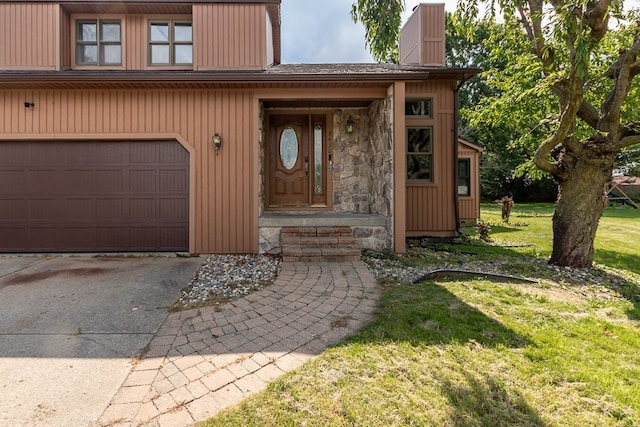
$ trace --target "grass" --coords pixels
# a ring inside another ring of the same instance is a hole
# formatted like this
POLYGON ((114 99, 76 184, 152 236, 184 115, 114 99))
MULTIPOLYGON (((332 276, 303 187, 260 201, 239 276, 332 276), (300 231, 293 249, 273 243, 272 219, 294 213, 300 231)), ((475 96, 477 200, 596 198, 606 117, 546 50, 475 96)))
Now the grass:
POLYGON ((270 384, 267 390, 205 422, 205 426, 413 426, 556 426, 640 426, 640 280, 637 251, 632 243, 640 241, 640 214, 625 210, 606 210, 596 244, 596 261, 603 266, 586 273, 591 278, 602 278, 602 283, 594 285, 580 275, 568 278, 540 261, 550 253, 550 205, 515 206, 510 225, 500 224, 498 207, 483 206, 482 217, 494 223, 491 246, 471 238, 466 244, 430 250, 414 249, 404 257, 389 256, 389 262, 428 268, 439 263, 475 268, 491 266, 537 279, 534 284, 519 284, 458 277, 409 285, 386 283, 377 319, 353 337, 270 384), (614 260, 612 267, 604 266, 614 260))

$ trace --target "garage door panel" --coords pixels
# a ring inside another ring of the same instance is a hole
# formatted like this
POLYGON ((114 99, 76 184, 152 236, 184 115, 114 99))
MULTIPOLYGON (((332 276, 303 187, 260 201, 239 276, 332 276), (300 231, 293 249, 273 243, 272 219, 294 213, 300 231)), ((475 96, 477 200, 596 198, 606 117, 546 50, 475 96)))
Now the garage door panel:
POLYGON ((0 252, 147 251, 188 251, 189 155, 176 141, 104 142, 0 142, 0 252), (13 159, 9 165, 5 159, 13 159))
POLYGON ((23 221, 28 215, 28 205, 26 201, 21 199, 5 199, 0 201, 0 211, 7 222, 12 222, 23 221))
POLYGON ((172 220, 180 221, 188 212, 188 205, 186 200, 178 198, 174 199, 164 198, 159 201, 159 213, 160 217, 172 220))
POLYGON ((112 221, 119 222, 120 220, 125 214, 123 210, 123 199, 96 199, 96 206, 95 217, 102 222, 108 222, 112 221))
POLYGON ((188 187, 188 175, 186 171, 182 170, 160 170, 158 180, 159 192, 164 193, 178 192, 180 193, 185 191, 188 187))
POLYGON ((23 144, 25 145, 17 146, 10 150, 5 150, 0 157, 0 170, 8 168, 10 169, 19 167, 22 168, 29 163, 29 158, 30 148, 27 144, 23 144))
POLYGON ((28 152, 28 158, 25 164, 26 166, 33 165, 37 166, 41 165, 60 164, 65 164, 69 162, 69 158, 73 159, 73 157, 67 155, 68 149, 68 145, 64 143, 39 142, 37 143, 29 143, 30 145, 28 152))
POLYGON ((28 248, 27 244, 29 239, 29 229, 26 227, 13 227, 11 228, 0 228, 0 247, 5 248, 7 252, 24 252, 28 248))
MULTIPOLYGON (((2 166, 0 166, 0 194, 10 195, 11 194, 24 194, 28 189, 28 173, 23 170, 1 170, 2 166)), ((16 165, 11 165, 12 169, 16 165)))
POLYGON ((129 235, 132 248, 141 250, 150 243, 155 247, 161 248, 160 244, 159 233, 158 228, 154 227, 131 227, 129 235))
POLYGON ((157 192, 157 179, 158 179, 156 170, 131 170, 129 173, 129 188, 131 192, 138 193, 150 193, 157 192))
POLYGON ((188 239, 184 234, 179 227, 165 227, 160 229, 160 240, 161 238, 160 246, 169 250, 173 247, 179 246, 188 245, 188 239))
POLYGON ((95 190, 95 171, 89 170, 69 170, 61 172, 63 185, 60 193, 65 194, 80 195, 87 194, 92 194, 95 190))
POLYGON ((95 192, 103 194, 119 194, 124 192, 123 187, 124 177, 125 173, 121 170, 97 170, 95 174, 95 192))
POLYGON ((170 163, 181 164, 182 162, 183 154, 180 146, 174 146, 167 144, 163 144, 159 146, 159 162, 165 164, 170 163))

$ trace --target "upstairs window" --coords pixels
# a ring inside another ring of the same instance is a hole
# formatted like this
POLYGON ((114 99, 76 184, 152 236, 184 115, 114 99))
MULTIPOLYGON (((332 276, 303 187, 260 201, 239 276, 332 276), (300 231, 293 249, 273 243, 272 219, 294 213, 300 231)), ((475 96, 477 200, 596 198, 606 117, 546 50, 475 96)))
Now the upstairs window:
POLYGON ((83 19, 76 21, 76 51, 75 56, 77 65, 117 66, 122 64, 121 20, 95 19, 83 19))
POLYGON ((149 22, 149 64, 153 66, 184 65, 189 65, 193 64, 193 39, 192 24, 190 21, 168 20, 154 20, 149 22))
POLYGON ((410 99, 405 101, 405 116, 409 117, 424 118, 432 118, 432 99, 410 99))

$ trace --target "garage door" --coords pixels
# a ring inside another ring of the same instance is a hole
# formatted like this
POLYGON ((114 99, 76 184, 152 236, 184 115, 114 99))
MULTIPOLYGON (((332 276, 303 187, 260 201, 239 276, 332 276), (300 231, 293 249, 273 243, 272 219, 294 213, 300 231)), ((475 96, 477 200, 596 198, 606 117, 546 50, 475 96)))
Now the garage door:
POLYGON ((57 142, 0 142, 0 252, 94 252, 117 251, 188 251, 188 227, 189 155, 177 141, 57 142))

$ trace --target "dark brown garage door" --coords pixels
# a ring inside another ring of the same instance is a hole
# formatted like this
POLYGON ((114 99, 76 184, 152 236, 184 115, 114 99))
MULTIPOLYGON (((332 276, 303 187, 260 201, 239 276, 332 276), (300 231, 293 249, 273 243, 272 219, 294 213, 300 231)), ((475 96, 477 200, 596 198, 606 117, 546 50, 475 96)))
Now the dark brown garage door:
POLYGON ((117 251, 188 251, 188 229, 189 155, 177 141, 57 142, 0 142, 0 252, 94 252, 117 251))

